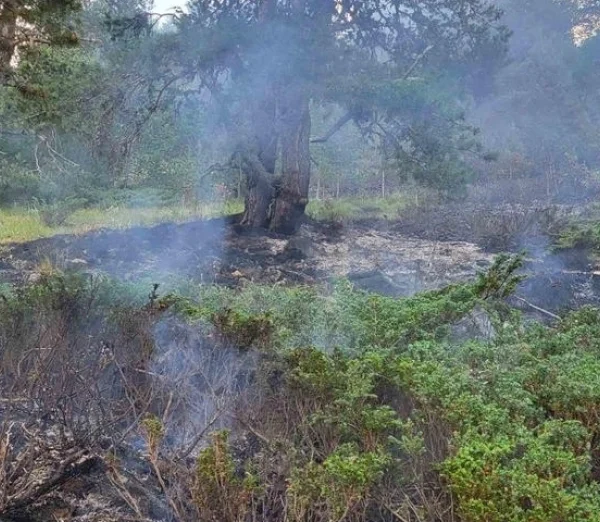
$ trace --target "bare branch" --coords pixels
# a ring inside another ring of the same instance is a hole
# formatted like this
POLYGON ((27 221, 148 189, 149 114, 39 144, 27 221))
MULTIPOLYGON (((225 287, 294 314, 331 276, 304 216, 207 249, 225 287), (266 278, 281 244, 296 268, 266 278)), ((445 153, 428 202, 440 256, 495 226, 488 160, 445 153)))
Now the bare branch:
POLYGON ((349 111, 339 119, 323 137, 311 139, 310 142, 313 143, 325 143, 334 135, 346 125, 353 117, 353 111, 349 111))

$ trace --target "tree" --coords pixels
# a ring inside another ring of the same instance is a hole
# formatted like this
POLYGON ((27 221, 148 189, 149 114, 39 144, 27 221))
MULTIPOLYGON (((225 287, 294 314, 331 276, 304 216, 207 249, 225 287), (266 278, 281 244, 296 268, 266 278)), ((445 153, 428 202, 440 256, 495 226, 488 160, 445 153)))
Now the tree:
MULTIPOLYGON (((243 223, 255 227, 269 227, 276 232, 294 233, 307 205, 311 167, 311 103, 332 103, 344 108, 344 115, 325 136, 312 141, 323 144, 349 121, 356 123, 367 137, 379 132, 401 148, 410 143, 411 102, 433 81, 440 78, 439 70, 451 70, 465 81, 465 63, 481 65, 469 69, 485 76, 498 62, 508 35, 500 24, 500 11, 481 0, 259 0, 195 0, 180 24, 178 58, 189 57, 183 64, 183 70, 195 79, 205 98, 217 106, 218 119, 232 137, 233 161, 246 174, 247 190, 243 223)), ((438 108, 430 102, 426 110, 433 114, 438 108)))
POLYGON ((42 44, 59 45, 75 45, 80 40, 71 23, 70 15, 81 8, 80 0, 0 0, 0 84, 15 83, 12 65, 15 55, 33 46, 42 44))
MULTIPOLYGON (((11 70, 11 75, 23 87, 19 89, 4 88, 0 92, 0 143, 4 159, 19 159, 29 164, 39 182, 40 190, 28 195, 45 200, 77 195, 79 199, 97 199, 108 188, 139 185, 142 178, 146 182, 152 173, 166 171, 160 161, 170 159, 171 173, 175 164, 186 165, 182 132, 174 128, 174 104, 169 89, 176 77, 160 61, 161 30, 154 30, 148 2, 141 0, 94 0, 78 15, 78 27, 84 36, 79 46, 69 47, 51 45, 33 46, 20 49, 18 61, 11 70), (16 151, 7 140, 13 143, 19 140, 21 145, 16 151)), ((173 184, 174 179, 163 179, 163 185, 173 184)), ((198 170, 189 165, 190 176, 198 170)))
MULTIPOLYGON (((600 77, 597 73, 598 37, 590 37, 579 45, 574 42, 573 26, 581 22, 583 14, 571 0, 495 0, 504 12, 503 20, 512 32, 507 63, 494 77, 494 94, 479 102, 469 116, 471 121, 481 129, 484 143, 491 148, 502 151, 501 157, 511 178, 516 169, 518 175, 531 174, 546 178, 547 195, 561 195, 574 190, 573 162, 593 168, 600 166, 600 100, 599 95, 600 77), (514 159, 518 164, 515 170, 514 159)), ((591 7, 592 2, 581 1, 580 7, 591 7)))

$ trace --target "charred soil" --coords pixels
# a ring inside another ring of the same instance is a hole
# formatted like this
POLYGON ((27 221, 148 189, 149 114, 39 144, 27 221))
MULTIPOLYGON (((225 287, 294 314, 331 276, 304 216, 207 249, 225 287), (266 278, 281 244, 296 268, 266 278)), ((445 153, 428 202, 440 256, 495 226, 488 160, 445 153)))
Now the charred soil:
POLYGON ((468 279, 487 267, 497 252, 526 252, 528 279, 520 288, 523 297, 536 305, 555 311, 597 302, 600 294, 599 274, 583 249, 556 253, 552 249, 553 236, 567 217, 579 211, 575 207, 553 206, 530 208, 522 205, 482 206, 441 205, 434 207, 408 211, 395 220, 358 221, 345 224, 306 222, 292 238, 264 231, 250 231, 242 227, 232 218, 134 228, 126 230, 103 230, 79 236, 65 235, 42 239, 27 243, 9 245, 0 250, 0 282, 18 284, 36 280, 44 263, 62 269, 75 269, 95 273, 101 272, 122 280, 166 284, 176 279, 202 284, 241 286, 251 283, 289 285, 324 283, 336 278, 348 278, 359 288, 396 297, 404 296, 468 279))

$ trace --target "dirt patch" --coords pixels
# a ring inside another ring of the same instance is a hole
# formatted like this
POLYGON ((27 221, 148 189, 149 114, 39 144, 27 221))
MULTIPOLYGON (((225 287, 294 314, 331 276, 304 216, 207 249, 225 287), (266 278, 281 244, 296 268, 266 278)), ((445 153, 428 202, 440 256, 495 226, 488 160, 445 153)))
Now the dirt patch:
POLYGON ((181 278, 198 283, 236 286, 250 283, 289 285, 318 283, 346 276, 359 288, 392 296, 404 296, 472 278, 491 263, 495 251, 528 249, 530 257, 526 269, 529 277, 519 290, 521 296, 538 306, 557 311, 582 305, 600 303, 600 275, 583 252, 570 252, 557 255, 549 251, 548 229, 566 209, 540 210, 520 208, 480 209, 476 212, 445 206, 392 222, 357 223, 339 227, 315 223, 304 224, 297 235, 292 238, 261 232, 250 232, 239 227, 231 220, 212 220, 181 224, 165 224, 149 228, 98 231, 82 236, 60 236, 7 247, 0 251, 0 282, 20 284, 35 279, 46 260, 59 267, 105 273, 123 280, 165 284, 181 278))
POLYGON ((174 276, 190 278, 199 282, 233 285, 246 281, 268 284, 308 284, 336 277, 355 276, 359 279, 361 274, 380 273, 398 287, 390 289, 389 294, 409 294, 422 289, 438 286, 473 275, 479 267, 486 266, 492 258, 473 244, 453 241, 443 242, 407 237, 398 231, 368 229, 363 226, 350 226, 340 229, 317 224, 304 224, 298 235, 291 238, 258 232, 250 233, 227 221, 213 220, 179 225, 170 224, 149 228, 138 228, 122 231, 101 231, 81 236, 60 236, 7 247, 0 253, 0 279, 12 282, 25 281, 34 276, 41 264, 47 261, 59 267, 103 272, 127 280, 154 278, 158 281, 174 276))

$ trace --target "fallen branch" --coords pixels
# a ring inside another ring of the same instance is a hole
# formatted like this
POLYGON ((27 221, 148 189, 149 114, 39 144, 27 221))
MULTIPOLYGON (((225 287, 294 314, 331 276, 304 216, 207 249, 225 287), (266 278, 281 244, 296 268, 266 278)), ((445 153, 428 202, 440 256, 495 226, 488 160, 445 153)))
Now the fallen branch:
POLYGON ((559 320, 561 319, 561 317, 549 311, 539 307, 531 303, 523 298, 516 296, 513 297, 531 308, 550 317, 554 319, 559 320))
POLYGON ((82 475, 89 474, 102 464, 101 459, 94 455, 90 455, 84 451, 80 451, 70 457, 64 461, 56 472, 46 479, 40 482, 33 484, 28 488, 8 498, 6 505, 0 513, 0 516, 8 516, 30 506, 36 501, 45 495, 56 489, 72 478, 82 475))

